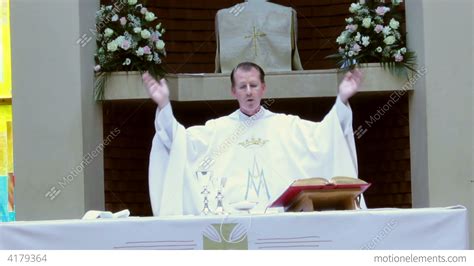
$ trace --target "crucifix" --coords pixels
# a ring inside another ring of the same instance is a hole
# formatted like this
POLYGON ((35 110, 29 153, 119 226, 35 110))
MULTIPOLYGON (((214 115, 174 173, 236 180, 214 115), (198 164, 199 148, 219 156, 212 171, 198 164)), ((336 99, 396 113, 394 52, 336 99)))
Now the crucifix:
POLYGON ((266 36, 266 34, 257 30, 257 29, 254 25, 253 27, 253 33, 254 34, 245 36, 245 38, 252 38, 254 48, 255 52, 255 56, 257 56, 257 38, 261 37, 266 36))

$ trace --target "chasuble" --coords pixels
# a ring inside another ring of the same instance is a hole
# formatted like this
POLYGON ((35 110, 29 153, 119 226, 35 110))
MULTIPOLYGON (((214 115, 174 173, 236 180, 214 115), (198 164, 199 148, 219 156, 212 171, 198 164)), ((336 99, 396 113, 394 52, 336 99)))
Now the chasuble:
POLYGON ((149 191, 154 216, 200 214, 204 204, 202 192, 205 185, 209 188, 209 204, 212 209, 216 207, 216 196, 222 177, 226 180, 223 189, 225 211, 233 212, 232 204, 244 201, 257 202, 256 206, 251 213, 263 213, 268 205, 277 197, 296 179, 315 177, 330 178, 334 176, 347 176, 357 178, 357 161, 352 126, 352 110, 338 98, 333 107, 321 122, 314 122, 302 119, 297 116, 275 113, 261 107, 258 113, 250 117, 238 110, 229 115, 208 121, 205 125, 185 128, 174 118, 170 103, 161 110, 157 109, 155 124, 156 133, 153 139, 149 165, 149 191), (204 170, 209 171, 210 178, 199 177, 195 173, 204 170))

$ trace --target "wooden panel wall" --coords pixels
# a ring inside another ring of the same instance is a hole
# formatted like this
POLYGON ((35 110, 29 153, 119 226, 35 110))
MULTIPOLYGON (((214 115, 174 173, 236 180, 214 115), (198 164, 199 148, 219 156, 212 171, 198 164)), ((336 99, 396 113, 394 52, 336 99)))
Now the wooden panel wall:
MULTIPOLYGON (((155 7, 159 17, 169 31, 166 37, 168 56, 166 60, 169 71, 173 73, 194 72, 213 72, 216 48, 215 41, 215 15, 219 9, 229 7, 242 1, 204 1, 175 1, 167 0, 165 1, 157 1, 155 5, 150 0, 150 5, 155 7)), ((351 0, 317 1, 289 1, 282 0, 273 2, 279 4, 292 7, 298 12, 298 46, 304 69, 315 69, 334 68, 334 62, 323 58, 337 50, 335 39, 344 27, 344 18, 348 15, 347 7, 351 0)))
MULTIPOLYGON (((205 73, 214 72, 215 53, 216 49, 215 38, 215 15, 219 9, 230 7, 243 1, 229 0, 185 0, 181 1, 169 0, 162 0, 156 1, 150 0, 144 2, 149 9, 154 11, 162 24, 167 30, 164 38, 168 55, 165 60, 169 73, 205 73)), ((352 0, 279 0, 271 2, 294 8, 298 15, 298 46, 304 69, 317 69, 334 68, 334 62, 326 59, 324 57, 337 51, 335 40, 345 25, 344 17, 349 16, 348 7, 352 0)), ((101 1, 106 4, 111 1, 101 1)))

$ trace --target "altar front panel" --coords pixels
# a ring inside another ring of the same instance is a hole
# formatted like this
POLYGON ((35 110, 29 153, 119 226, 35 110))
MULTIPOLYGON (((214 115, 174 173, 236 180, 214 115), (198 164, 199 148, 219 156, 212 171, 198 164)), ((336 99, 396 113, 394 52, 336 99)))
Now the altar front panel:
POLYGON ((467 210, 461 206, 444 208, 402 209, 381 209, 346 211, 331 211, 311 213, 284 213, 265 215, 206 216, 202 217, 191 216, 162 218, 158 217, 148 217, 117 219, 45 221, 33 222, 17 222, 0 224, 0 249, 6 250, 19 249, 65 250, 76 249, 136 250, 161 249, 251 249, 260 250, 283 249, 311 249, 315 250, 346 249, 426 249, 430 250, 445 249, 469 249, 467 210))

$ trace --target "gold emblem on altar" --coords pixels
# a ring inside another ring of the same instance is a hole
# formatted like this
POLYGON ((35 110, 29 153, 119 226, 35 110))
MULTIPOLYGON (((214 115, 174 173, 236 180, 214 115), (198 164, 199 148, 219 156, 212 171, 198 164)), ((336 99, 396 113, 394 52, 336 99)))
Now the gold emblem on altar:
POLYGON ((255 138, 251 137, 253 138, 248 139, 243 142, 238 143, 245 148, 248 148, 254 146, 262 147, 270 140, 264 140, 260 138, 255 138))
POLYGON ((247 234, 248 228, 240 223, 222 223, 220 224, 213 224, 209 225, 204 229, 203 234, 203 250, 248 250, 248 238, 247 234))

